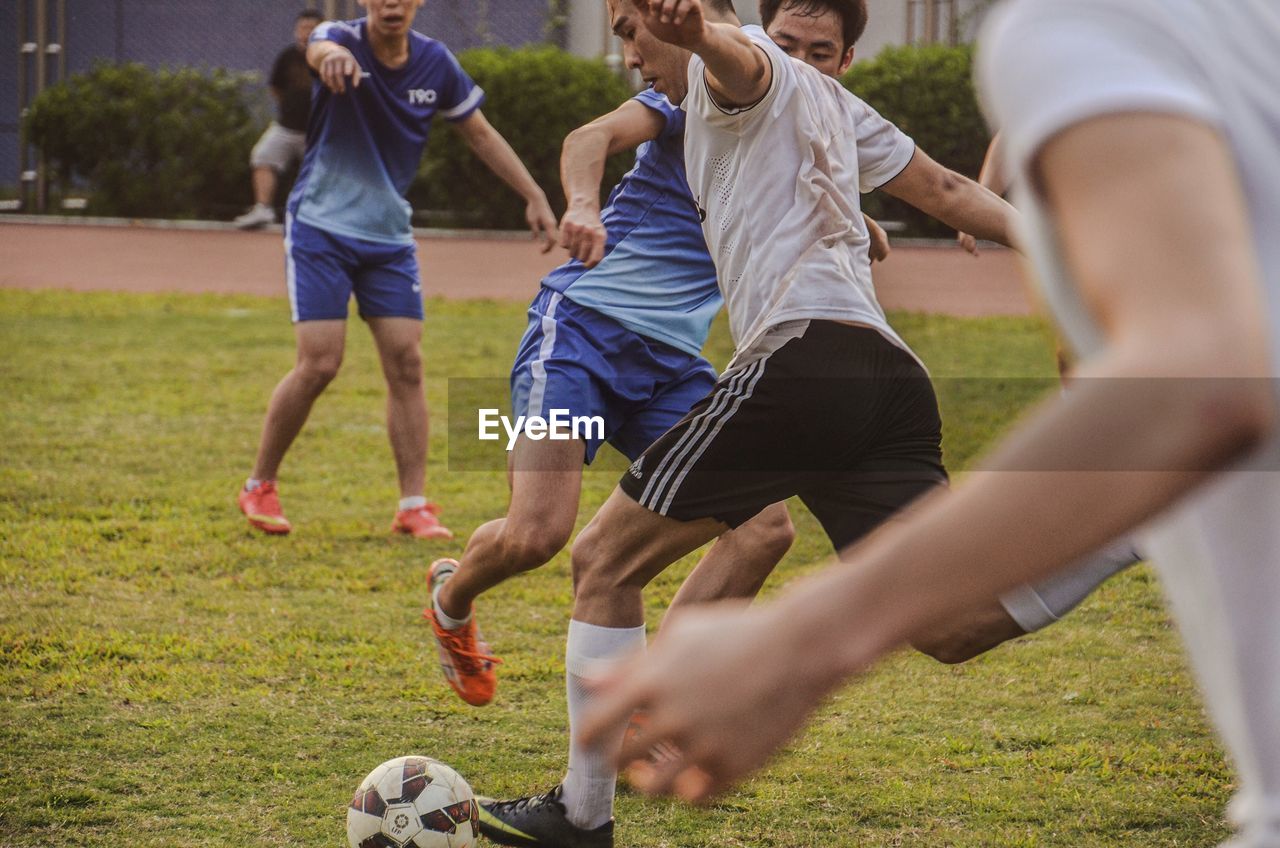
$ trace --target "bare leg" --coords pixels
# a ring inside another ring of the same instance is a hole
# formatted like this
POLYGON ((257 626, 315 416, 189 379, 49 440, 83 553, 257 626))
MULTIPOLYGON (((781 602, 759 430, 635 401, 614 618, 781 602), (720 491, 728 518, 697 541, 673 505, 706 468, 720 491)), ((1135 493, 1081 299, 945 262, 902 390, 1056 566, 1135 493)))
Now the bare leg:
POLYGON ((963 615, 941 622, 918 634, 912 641, 913 647, 944 663, 964 662, 1006 641, 1046 627, 1068 614, 1101 584, 1141 559, 1128 539, 1124 537, 1077 562, 1072 568, 1033 584, 1025 585, 1002 595, 998 601, 991 601, 963 615))
POLYGON ((952 664, 963 663, 1011 639, 1026 635, 1026 631, 1011 617, 998 600, 993 600, 965 614, 934 625, 928 631, 917 634, 911 640, 911 647, 943 663, 952 664))
POLYGON ((770 506, 742 525, 721 535, 682 584, 667 612, 680 607, 733 598, 753 599, 794 541, 795 531, 785 504, 778 503, 770 506))
POLYGON ((440 590, 437 599, 440 609, 451 618, 464 619, 479 595, 509 578, 543 565, 564 547, 572 533, 579 505, 585 444, 582 440, 559 441, 533 441, 521 435, 511 455, 511 500, 506 516, 486 523, 473 533, 461 558, 461 566, 440 590))
POLYGON ((411 318, 384 317, 367 319, 379 354, 384 376, 388 385, 387 418, 388 433, 397 469, 401 497, 419 496, 425 493, 425 473, 429 427, 423 382, 423 366, 421 354, 422 321, 411 318))
POLYGON ((253 169, 252 176, 252 184, 255 203, 264 206, 271 206, 274 199, 277 183, 277 175, 274 169, 269 166, 258 166, 253 169))
POLYGON ((616 487, 609 498, 575 542, 572 553, 575 590, 574 620, 602 627, 636 627, 644 624, 642 589, 658 574, 676 560, 726 531, 725 524, 710 518, 684 522, 658 515, 639 505, 616 487))
POLYGON ((649 512, 616 488, 589 525, 577 538, 572 551, 575 590, 575 607, 566 642, 566 701, 569 715, 570 743, 567 774, 561 784, 561 798, 569 822, 579 827, 594 829, 610 818, 617 774, 611 758, 621 744, 623 728, 590 748, 580 744, 576 735, 580 722, 595 696, 589 680, 601 667, 643 647, 645 641, 642 590, 645 585, 672 562, 727 530, 725 525, 713 519, 682 522, 649 512))
POLYGON ((341 365, 344 347, 346 323, 341 320, 299 321, 295 326, 297 353, 295 366, 278 384, 270 400, 252 477, 262 480, 275 479, 284 456, 305 423, 314 402, 336 375, 341 365))

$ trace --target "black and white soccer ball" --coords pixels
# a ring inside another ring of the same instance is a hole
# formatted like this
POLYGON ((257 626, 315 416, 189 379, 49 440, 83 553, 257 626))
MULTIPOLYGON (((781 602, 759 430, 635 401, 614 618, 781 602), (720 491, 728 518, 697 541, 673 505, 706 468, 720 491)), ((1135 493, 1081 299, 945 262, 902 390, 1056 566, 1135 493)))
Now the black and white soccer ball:
POLYGON ((477 843, 479 809, 472 790, 465 780, 447 765, 426 756, 406 756, 387 761, 374 769, 361 783, 347 811, 347 831, 350 848, 470 848, 477 843))

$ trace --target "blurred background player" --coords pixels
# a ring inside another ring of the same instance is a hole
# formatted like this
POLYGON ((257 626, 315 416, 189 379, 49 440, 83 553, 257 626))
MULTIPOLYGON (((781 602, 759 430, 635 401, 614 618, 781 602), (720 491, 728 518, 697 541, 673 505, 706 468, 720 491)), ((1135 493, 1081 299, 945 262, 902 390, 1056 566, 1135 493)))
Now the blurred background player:
POLYGON ((644 647, 643 588, 672 562, 786 497, 799 494, 839 549, 946 479, 941 460, 941 425, 927 372, 889 325, 875 298, 858 192, 880 187, 955 226, 973 227, 1006 244, 1013 211, 1000 198, 934 162, 904 134, 828 77, 784 54, 759 27, 742 28, 728 0, 696 5, 699 38, 664 44, 649 28, 662 25, 643 1, 609 0, 611 23, 629 65, 686 112, 685 159, 688 179, 729 313, 736 354, 712 391, 635 461, 572 548, 575 594, 565 662, 570 724, 568 770, 561 784, 541 795, 481 803, 481 831, 492 839, 512 845, 611 847, 617 737, 584 747, 576 729, 593 696, 588 681, 598 668, 644 647), (689 49, 707 53, 705 66, 689 49))
POLYGON ((421 538, 451 538, 424 495, 428 421, 422 378, 421 342, 423 305, 409 203, 403 198, 418 167, 435 115, 454 125, 481 161, 525 198, 528 225, 549 251, 555 242, 555 220, 545 197, 512 149, 480 113, 483 95, 445 46, 410 29, 423 0, 361 0, 369 15, 356 21, 322 23, 312 34, 306 60, 320 78, 303 166, 289 200, 285 225, 286 277, 297 342, 297 361, 272 394, 252 475, 239 494, 239 504, 252 526, 271 534, 289 533, 290 525, 282 512, 275 483, 278 466, 307 418, 312 405, 339 370, 344 347, 348 301, 354 292, 360 315, 370 326, 388 388, 387 425, 396 465, 401 497, 391 530, 421 538))
POLYGON ((306 48, 312 32, 323 18, 316 10, 304 10, 297 15, 294 27, 294 42, 282 50, 275 60, 268 81, 268 88, 277 107, 277 115, 251 151, 252 185, 255 204, 249 211, 235 219, 236 226, 246 230, 277 223, 274 200, 280 175, 302 159, 305 151, 307 126, 312 94, 312 75, 306 59, 306 48))
POLYGON ((1229 813, 1239 832, 1231 848, 1273 848, 1280 843, 1280 650, 1280 442, 1275 378, 1280 372, 1280 226, 1280 106, 1271 83, 1280 39, 1280 18, 1270 0, 1075 0, 1014 0, 1001 9, 984 30, 978 75, 989 113, 1002 130, 1038 281, 1080 361, 1071 391, 1050 401, 1013 432, 952 495, 925 500, 904 519, 843 553, 842 561, 770 604, 743 610, 702 610, 669 622, 649 653, 605 682, 585 738, 606 739, 637 707, 648 711, 653 736, 623 750, 623 760, 644 756, 655 739, 674 741, 682 753, 643 776, 647 788, 701 800, 741 779, 788 739, 826 695, 932 620, 1059 568, 1089 550, 1142 524, 1144 545, 1160 572, 1205 697, 1237 771, 1237 792, 1229 813))

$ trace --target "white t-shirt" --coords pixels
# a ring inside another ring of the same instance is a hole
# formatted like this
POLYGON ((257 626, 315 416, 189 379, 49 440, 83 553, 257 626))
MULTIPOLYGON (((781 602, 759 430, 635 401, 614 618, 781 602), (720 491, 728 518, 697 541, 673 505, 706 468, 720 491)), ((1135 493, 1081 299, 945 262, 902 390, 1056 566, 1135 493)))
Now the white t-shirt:
POLYGON ((1280 3, 1270 0, 1017 0, 999 8, 983 30, 976 72, 983 101, 993 122, 1003 133, 1008 174, 1014 185, 1015 204, 1025 215, 1029 246, 1046 299, 1078 353, 1087 357, 1098 349, 1102 339, 1061 269, 1048 222, 1026 176, 1027 165, 1039 148, 1056 133, 1087 118, 1116 112, 1143 111, 1185 115, 1220 128, 1236 153, 1269 294, 1273 326, 1280 328, 1280 130, 1280 3))
MULTIPOLYGON (((1245 193, 1269 315, 1276 374, 1280 370, 1280 2, 1265 0, 1014 0, 999 10, 984 29, 978 63, 979 84, 989 113, 1005 136, 1010 174, 1016 181, 1016 204, 1024 212, 1025 238, 1048 303, 1078 352, 1088 359, 1106 343, 1065 269, 1049 219, 1026 177, 1037 150, 1061 131, 1090 118, 1133 111, 1183 115, 1218 128, 1232 150, 1245 193)), ((1271 846, 1280 842, 1280 520, 1280 438, 1275 438, 1233 471, 1224 473, 1154 523, 1143 546, 1160 568, 1208 703, 1240 774, 1240 790, 1231 810, 1243 833, 1238 846, 1271 846)))
POLYGON ((703 228, 726 302, 731 332, 740 355, 746 353, 766 330, 784 322, 806 319, 853 321, 873 327, 905 350, 910 350, 890 327, 875 296, 870 270, 869 238, 860 210, 858 191, 870 191, 896 176, 909 163, 915 148, 913 141, 838 83, 780 51, 759 26, 744 26, 743 31, 763 49, 774 69, 770 89, 759 103, 742 110, 724 110, 713 101, 705 82, 705 63, 695 54, 689 66, 685 144, 686 169, 693 196, 704 216, 703 228))

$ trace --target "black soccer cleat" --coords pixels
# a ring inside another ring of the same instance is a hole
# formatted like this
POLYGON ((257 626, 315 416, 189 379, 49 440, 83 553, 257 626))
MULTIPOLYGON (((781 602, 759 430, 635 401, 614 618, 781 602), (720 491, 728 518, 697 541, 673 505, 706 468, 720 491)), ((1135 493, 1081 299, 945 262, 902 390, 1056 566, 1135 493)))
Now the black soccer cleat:
POLYGON ((492 841, 502 845, 532 848, 613 848, 614 821, 610 820, 596 829, 588 830, 575 826, 568 821, 565 807, 561 800, 562 787, 558 785, 547 793, 506 801, 480 798, 479 832, 492 841))

